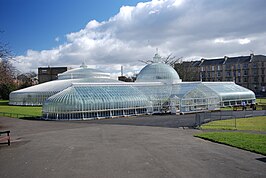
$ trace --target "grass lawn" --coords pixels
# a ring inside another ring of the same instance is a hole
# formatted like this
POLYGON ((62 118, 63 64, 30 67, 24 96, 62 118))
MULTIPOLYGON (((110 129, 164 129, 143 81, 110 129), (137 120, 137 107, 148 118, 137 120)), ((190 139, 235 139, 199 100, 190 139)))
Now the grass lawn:
POLYGON ((236 119, 236 129, 235 126, 235 119, 223 120, 221 120, 210 122, 201 126, 202 129, 211 129, 230 130, 245 130, 258 131, 262 131, 266 132, 266 116, 256 116, 258 117, 242 118, 236 119))
POLYGON ((258 104, 266 104, 266 98, 257 98, 256 101, 258 104))
POLYGON ((239 132, 209 132, 207 133, 203 133, 195 135, 195 137, 203 138, 204 139, 219 143, 221 143, 235 147, 261 154, 266 155, 266 135, 260 134, 243 133, 239 132))
MULTIPOLYGON (((12 106, 8 105, 8 100, 0 100, 0 113, 2 116, 1 112, 10 113, 15 114, 11 116, 13 117, 17 117, 16 114, 26 115, 33 116, 41 116, 42 107, 32 106, 12 106)), ((20 116, 18 117, 22 117, 24 116, 20 116)))

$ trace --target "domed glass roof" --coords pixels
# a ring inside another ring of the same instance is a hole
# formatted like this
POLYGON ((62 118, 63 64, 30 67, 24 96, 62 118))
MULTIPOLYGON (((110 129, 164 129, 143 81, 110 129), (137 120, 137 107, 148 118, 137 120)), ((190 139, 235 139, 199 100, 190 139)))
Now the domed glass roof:
POLYGON ((140 72, 138 76, 137 77, 136 82, 155 82, 172 83, 176 83, 181 82, 181 79, 179 77, 178 73, 170 66, 166 64, 162 63, 155 63, 154 61, 154 63, 146 65, 140 72))
POLYGON ((89 68, 88 69, 86 65, 82 64, 79 68, 69 70, 61 74, 58 74, 58 78, 59 80, 70 79, 74 79, 91 78, 110 78, 110 74, 108 73, 106 73, 96 69, 89 68))

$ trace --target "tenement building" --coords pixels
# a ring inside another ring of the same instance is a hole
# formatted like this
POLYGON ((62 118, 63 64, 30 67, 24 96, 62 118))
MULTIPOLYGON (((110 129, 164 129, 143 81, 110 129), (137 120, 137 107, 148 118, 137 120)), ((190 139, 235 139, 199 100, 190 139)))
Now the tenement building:
POLYGON ((239 85, 243 86, 243 87, 251 89, 253 91, 258 95, 266 95, 266 56, 262 55, 256 55, 252 54, 248 56, 230 57, 226 56, 222 58, 214 59, 201 59, 201 61, 192 61, 190 67, 195 68, 198 72, 194 75, 198 75, 199 79, 203 81, 232 81, 239 85))

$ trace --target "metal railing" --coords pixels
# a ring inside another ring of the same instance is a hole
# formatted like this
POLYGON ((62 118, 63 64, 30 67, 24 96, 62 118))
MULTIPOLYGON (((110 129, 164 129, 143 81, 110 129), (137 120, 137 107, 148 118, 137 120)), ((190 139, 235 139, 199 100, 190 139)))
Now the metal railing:
POLYGON ((243 111, 226 111, 210 112, 196 113, 195 118, 195 127, 199 127, 203 124, 213 121, 220 120, 234 119, 235 121, 232 122, 233 125, 237 124, 236 123, 236 119, 239 118, 245 118, 257 116, 266 116, 266 110, 259 110, 261 111, 253 110, 245 110, 243 111))

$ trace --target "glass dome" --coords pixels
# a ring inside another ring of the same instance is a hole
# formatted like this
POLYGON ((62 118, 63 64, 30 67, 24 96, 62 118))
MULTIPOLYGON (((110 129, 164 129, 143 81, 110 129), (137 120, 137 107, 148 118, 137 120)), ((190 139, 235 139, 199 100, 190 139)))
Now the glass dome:
POLYGON ((69 79, 73 79, 90 78, 110 78, 110 74, 96 69, 89 68, 84 64, 83 64, 78 68, 69 70, 61 74, 58 74, 58 79, 60 80, 69 79))
POLYGON ((96 83, 100 82, 107 83, 120 83, 120 81, 112 79, 110 79, 110 74, 108 73, 103 72, 99 70, 87 68, 87 66, 83 64, 79 68, 70 70, 65 72, 61 74, 59 74, 58 80, 51 81, 33 86, 15 91, 14 91, 10 93, 10 97, 9 104, 12 105, 42 105, 45 100, 49 97, 69 87, 74 83, 96 83))
POLYGON ((140 72, 136 80, 136 82, 154 82, 173 83, 178 83, 182 81, 179 76, 177 72, 170 66, 166 64, 162 63, 155 63, 154 61, 154 63, 146 65, 140 72))

